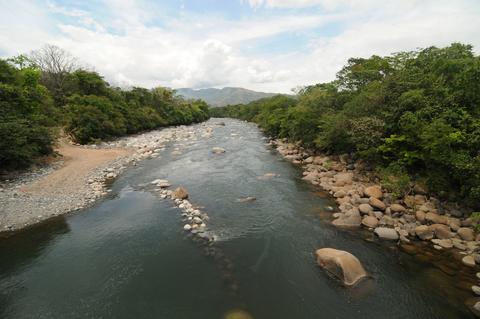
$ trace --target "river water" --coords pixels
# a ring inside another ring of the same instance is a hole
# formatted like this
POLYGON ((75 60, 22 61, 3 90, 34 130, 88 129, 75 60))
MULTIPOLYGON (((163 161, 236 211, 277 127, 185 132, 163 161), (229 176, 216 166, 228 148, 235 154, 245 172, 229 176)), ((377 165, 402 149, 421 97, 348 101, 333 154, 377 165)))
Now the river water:
MULTIPOLYGON (((266 145, 266 139, 254 125, 234 120, 222 119, 227 125, 214 127, 213 137, 173 143, 163 152, 161 158, 147 160, 128 170, 113 183, 111 196, 89 209, 45 223, 0 241, 0 318, 155 318, 176 319, 187 318, 222 319, 230 310, 241 309, 257 319, 306 318, 471 318, 470 314, 463 304, 464 296, 452 287, 452 279, 437 269, 417 262, 410 257, 383 243, 365 241, 358 233, 335 229, 324 220, 326 207, 334 204, 328 197, 318 196, 318 190, 301 180, 301 170, 282 159, 280 155, 266 145), (185 235, 179 209, 168 199, 163 200, 142 186, 157 178, 166 178, 175 186, 182 185, 188 189, 191 203, 201 206, 210 218, 207 226, 218 238, 213 247, 216 256, 205 255, 205 247, 185 235), (346 288, 323 272, 315 263, 314 251, 322 246, 348 250, 361 260, 371 277, 355 289, 346 288), (238 197, 255 196, 258 200, 251 202, 237 202, 238 197), (219 155, 211 152, 213 146, 223 147, 227 152, 219 155), (259 179, 264 173, 276 173, 276 177, 259 179), (171 154, 176 147, 182 154, 171 154)), ((213 125, 221 120, 211 119, 206 125, 213 125)))

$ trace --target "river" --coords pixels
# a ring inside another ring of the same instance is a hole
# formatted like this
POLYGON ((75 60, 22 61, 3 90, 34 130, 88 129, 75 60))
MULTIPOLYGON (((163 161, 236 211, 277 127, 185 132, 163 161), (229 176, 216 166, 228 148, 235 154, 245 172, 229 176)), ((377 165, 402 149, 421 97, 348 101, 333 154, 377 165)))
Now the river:
POLYGON ((52 220, 0 241, 0 318, 109 318, 222 319, 230 310, 241 309, 257 319, 305 318, 470 318, 471 314, 463 304, 465 296, 452 287, 452 279, 437 269, 417 261, 388 244, 365 240, 359 233, 335 229, 325 219, 326 207, 335 205, 328 197, 320 196, 317 189, 301 180, 301 170, 286 161, 266 144, 266 137, 252 124, 224 118, 225 126, 214 125, 220 119, 212 119, 206 124, 214 126, 212 138, 171 143, 160 157, 144 161, 128 170, 112 184, 110 196, 89 209, 52 220), (175 186, 184 186, 190 194, 190 201, 209 214, 208 229, 219 238, 211 248, 215 256, 205 255, 205 247, 186 235, 180 211, 169 199, 161 199, 144 186, 156 178, 167 179, 175 186), (371 278, 355 288, 346 288, 323 272, 315 263, 314 251, 322 246, 350 251, 362 261, 371 278), (224 148, 225 154, 212 154, 211 149, 216 146, 224 148), (253 195, 257 201, 240 202, 236 199, 253 195), (274 178, 259 178, 266 173, 276 173, 274 178))

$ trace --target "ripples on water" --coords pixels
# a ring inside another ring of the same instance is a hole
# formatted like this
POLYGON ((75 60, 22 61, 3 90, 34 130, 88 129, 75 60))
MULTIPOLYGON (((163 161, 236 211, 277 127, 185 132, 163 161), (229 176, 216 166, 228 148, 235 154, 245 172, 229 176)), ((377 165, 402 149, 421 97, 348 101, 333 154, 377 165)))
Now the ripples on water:
POLYGON ((452 288, 452 280, 438 270, 415 262, 410 257, 382 245, 364 241, 358 232, 338 231, 318 217, 332 201, 314 194, 317 190, 300 180, 301 172, 265 145, 265 139, 254 125, 233 120, 223 120, 227 126, 215 126, 212 137, 169 145, 159 158, 146 161, 128 171, 113 184, 113 196, 92 208, 65 218, 59 218, 0 242, 0 318, 7 318, 222 318, 233 309, 244 309, 257 319, 272 318, 471 318, 462 303, 464 295, 452 288), (203 207, 210 217, 208 227, 219 236, 219 241, 209 248, 195 242, 182 231, 180 211, 164 200, 145 190, 145 185, 155 178, 166 178, 174 185, 187 186, 192 203, 203 207), (346 289, 316 267, 313 252, 319 247, 331 247, 350 251, 360 259, 373 278, 355 289, 346 289), (213 146, 223 147, 227 153, 217 155, 210 153, 213 146), (237 198, 256 196, 256 201, 240 203, 237 198), (274 177, 257 179, 266 173, 279 174, 274 177))

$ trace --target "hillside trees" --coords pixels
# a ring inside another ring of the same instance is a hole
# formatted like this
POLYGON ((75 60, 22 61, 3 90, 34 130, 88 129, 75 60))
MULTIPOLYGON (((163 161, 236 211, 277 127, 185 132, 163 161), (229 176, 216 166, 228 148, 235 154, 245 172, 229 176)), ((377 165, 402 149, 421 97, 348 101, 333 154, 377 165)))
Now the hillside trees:
POLYGON ((431 47, 411 52, 400 52, 387 57, 352 58, 332 82, 305 87, 299 91, 297 99, 285 107, 278 104, 277 98, 264 99, 245 105, 224 107, 213 111, 215 116, 230 116, 257 122, 269 134, 294 140, 301 140, 305 145, 324 152, 337 153, 353 153, 371 162, 379 171, 392 172, 425 182, 432 191, 446 198, 462 198, 474 207, 480 204, 480 58, 474 54, 471 45, 455 43, 445 48, 431 47))

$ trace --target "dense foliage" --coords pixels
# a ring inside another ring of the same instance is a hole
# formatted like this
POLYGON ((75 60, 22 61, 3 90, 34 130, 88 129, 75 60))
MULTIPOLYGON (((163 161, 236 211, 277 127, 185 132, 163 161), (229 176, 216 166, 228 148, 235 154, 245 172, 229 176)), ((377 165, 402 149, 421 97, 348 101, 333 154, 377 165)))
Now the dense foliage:
POLYGON ((81 143, 90 143, 101 140, 169 125, 189 124, 206 120, 209 116, 207 103, 199 100, 187 101, 177 96, 174 91, 160 87, 152 89, 136 88, 128 90, 111 87, 98 73, 79 69, 68 71, 43 69, 32 60, 23 56, 7 60, 0 60, 0 168, 7 169, 24 167, 37 157, 51 153, 56 131, 63 129, 75 140, 81 143))
POLYGON ((471 46, 456 43, 444 48, 431 47, 413 52, 403 52, 384 57, 376 56, 366 59, 352 57, 339 73, 335 81, 306 87, 300 90, 296 99, 282 96, 264 99, 244 105, 229 106, 211 110, 211 116, 228 116, 256 122, 269 134, 294 140, 301 140, 306 146, 330 153, 352 153, 356 156, 366 159, 379 168, 380 175, 397 177, 404 185, 406 177, 427 185, 429 189, 447 199, 462 198, 475 207, 480 205, 480 57, 474 54, 471 46))

